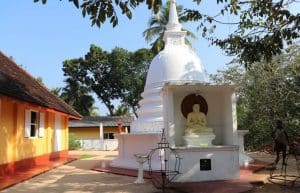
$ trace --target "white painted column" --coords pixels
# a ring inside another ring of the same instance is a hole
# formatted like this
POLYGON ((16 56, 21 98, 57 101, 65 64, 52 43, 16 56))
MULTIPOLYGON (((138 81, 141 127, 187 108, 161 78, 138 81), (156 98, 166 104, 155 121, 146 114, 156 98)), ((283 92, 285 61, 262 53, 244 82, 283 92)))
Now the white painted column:
POLYGON ((104 150, 104 136, 103 127, 103 123, 100 123, 99 128, 99 132, 100 130, 99 134, 100 146, 100 150, 104 150))
POLYGON ((250 131, 248 130, 237 130, 238 136, 239 153, 239 162, 240 166, 244 166, 247 167, 250 162, 253 162, 253 159, 247 155, 244 149, 244 136, 250 131))
POLYGON ((232 116, 233 132, 233 145, 239 145, 239 141, 237 127, 237 113, 236 104, 237 100, 236 95, 234 90, 231 96, 232 108, 232 116))
POLYGON ((236 120, 234 120, 236 116, 235 108, 235 104, 232 104, 235 99, 235 95, 234 95, 232 90, 228 89, 227 89, 223 91, 224 96, 223 106, 223 121, 224 127, 222 133, 222 144, 225 145, 233 145, 235 144, 234 140, 235 140, 234 134, 236 134, 236 120))
POLYGON ((165 134, 171 147, 175 147, 175 132, 174 119, 173 114, 174 116, 173 97, 173 92, 170 88, 166 87, 164 87, 162 92, 163 104, 163 114, 164 122, 165 134))

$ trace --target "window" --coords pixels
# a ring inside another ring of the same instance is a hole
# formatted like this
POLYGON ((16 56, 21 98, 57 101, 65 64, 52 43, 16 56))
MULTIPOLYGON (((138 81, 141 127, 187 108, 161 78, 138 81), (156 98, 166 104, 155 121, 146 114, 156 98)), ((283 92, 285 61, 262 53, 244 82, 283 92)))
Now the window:
POLYGON ((104 139, 114 139, 114 133, 104 133, 104 139))
POLYGON ((36 137, 37 135, 38 121, 37 122, 38 118, 38 113, 33 111, 30 111, 31 115, 30 124, 30 137, 36 137))
POLYGON ((45 117, 44 113, 40 113, 36 111, 30 110, 26 110, 25 113, 25 137, 33 138, 39 136, 39 137, 43 137, 44 135, 44 125, 45 117))

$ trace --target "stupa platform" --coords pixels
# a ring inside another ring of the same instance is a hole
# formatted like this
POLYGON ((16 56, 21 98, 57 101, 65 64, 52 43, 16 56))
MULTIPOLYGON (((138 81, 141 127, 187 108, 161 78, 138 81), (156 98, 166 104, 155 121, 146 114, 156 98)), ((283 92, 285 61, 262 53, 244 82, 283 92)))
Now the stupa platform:
MULTIPOLYGON (((263 184, 266 182, 268 175, 261 175, 259 176, 255 173, 266 167, 269 164, 259 161, 254 161, 253 163, 249 163, 248 167, 242 167, 239 169, 240 177, 239 179, 229 180, 210 181, 198 182, 171 183, 169 187, 181 191, 193 193, 236 193, 249 191, 253 188, 253 184, 263 184)), ((101 162, 93 167, 92 170, 102 172, 113 173, 113 174, 129 176, 136 177, 138 172, 137 169, 127 169, 115 167, 111 167, 107 160, 103 160, 105 164, 101 162)), ((151 177, 147 171, 144 171, 144 178, 152 181, 155 187, 159 188, 159 182, 155 182, 155 179, 152 180, 151 177)))
MULTIPOLYGON (((233 145, 229 145, 227 146, 221 146, 199 147, 178 147, 174 148, 175 152, 178 154, 181 159, 180 166, 180 174, 175 177, 174 182, 198 182, 203 181, 218 180, 237 179, 240 177, 239 162, 239 146, 233 145)), ((174 165, 174 160, 170 159, 170 165, 174 165)))

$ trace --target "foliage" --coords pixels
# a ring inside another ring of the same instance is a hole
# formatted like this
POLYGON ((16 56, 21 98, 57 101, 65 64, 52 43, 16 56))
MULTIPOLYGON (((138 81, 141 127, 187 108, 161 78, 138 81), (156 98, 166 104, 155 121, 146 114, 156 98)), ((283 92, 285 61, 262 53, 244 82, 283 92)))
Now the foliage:
POLYGON ((152 52, 148 49, 146 49, 142 48, 130 53, 130 58, 129 67, 128 65, 126 69, 127 69, 126 76, 123 77, 122 81, 126 90, 122 99, 122 102, 128 106, 132 111, 135 115, 137 118, 137 116, 136 112, 139 106, 138 102, 141 100, 141 93, 143 92, 146 80, 147 72, 150 64, 153 58, 154 57, 152 52))
MULTIPOLYGON (((148 24, 148 29, 146 29, 143 33, 143 35, 147 41, 148 42, 152 42, 151 45, 151 50, 152 50, 154 54, 156 54, 164 48, 164 43, 163 39, 164 35, 164 31, 166 30, 166 25, 168 24, 169 14, 170 5, 170 1, 168 1, 165 5, 161 7, 157 13, 149 19, 148 24), (155 39, 154 41, 152 40, 155 39)), ((187 32, 187 36, 184 41, 191 47, 193 46, 187 37, 194 39, 197 39, 196 35, 194 34, 190 31, 186 29, 182 29, 187 32)), ((179 23, 183 23, 187 22, 186 17, 182 16, 183 11, 183 7, 181 6, 177 6, 177 11, 179 15, 179 23)))
POLYGON ((116 108, 113 104, 113 100, 117 100, 119 99, 124 103, 123 105, 126 109, 131 108, 134 114, 137 108, 139 96, 143 89, 145 81, 146 72, 150 63, 152 56, 151 52, 146 49, 140 49, 133 53, 121 48, 114 48, 110 53, 92 44, 89 51, 84 58, 73 59, 64 61, 63 71, 67 77, 78 82, 85 88, 94 92, 107 108, 110 115, 114 115, 116 108))
MULTIPOLYGON (((249 1, 239 0, 216 0, 216 3, 220 9, 216 9, 216 13, 210 15, 200 12, 203 2, 200 0, 192 0, 196 4, 195 9, 185 9, 185 16, 187 20, 198 22, 198 29, 202 30, 202 35, 212 42, 211 43, 220 47, 229 55, 236 57, 239 61, 247 66, 259 61, 263 59, 268 61, 272 60, 272 56, 280 54, 286 44, 290 45, 295 40, 299 39, 300 33, 300 13, 293 13, 288 9, 300 1, 296 0, 253 0, 249 1), (215 31, 215 28, 220 24, 236 26, 236 30, 228 36, 224 38, 220 37, 216 37, 213 33, 206 33, 215 31), (230 16, 235 17, 235 21, 229 22, 223 21, 230 16)), ((162 4, 162 0, 116 0, 112 1, 102 0, 83 0, 80 5, 78 0, 68 0, 73 3, 76 7, 81 9, 83 16, 89 15, 92 25, 96 24, 99 28, 107 19, 115 27, 118 23, 118 10, 129 19, 131 19, 133 10, 143 3, 147 4, 149 9, 153 10, 157 14, 162 4)), ((34 2, 39 2, 46 3, 48 0, 34 0, 34 2)))
POLYGON ((63 89, 62 87, 62 92, 60 96, 63 100, 73 107, 79 113, 84 116, 90 116, 92 111, 94 110, 94 106, 93 106, 95 102, 93 97, 89 94, 90 90, 83 86, 80 83, 74 79, 70 78, 68 78, 64 81, 67 83, 65 87, 63 89))
POLYGON ((40 83, 42 85, 44 85, 43 80, 43 78, 39 76, 37 78, 36 76, 36 81, 40 83))
POLYGON ((98 108, 94 106, 92 106, 89 110, 89 116, 96 117, 101 115, 97 112, 98 108))
POLYGON ((71 106, 79 113, 83 116, 98 116, 98 112, 95 112, 96 107, 94 107, 94 102, 95 104, 94 98, 90 95, 90 91, 85 87, 83 86, 77 81, 70 77, 66 79, 65 80, 66 86, 62 88, 57 87, 52 89, 51 88, 51 92, 59 97, 71 106))
POLYGON ((126 115, 130 115, 129 109, 127 107, 123 105, 119 105, 113 112, 112 116, 119 116, 126 115))
POLYGON ((69 150, 76 150, 81 148, 81 146, 80 142, 76 136, 74 135, 76 134, 70 133, 69 134, 69 150))
MULTIPOLYGON (((223 7, 214 15, 207 15, 202 13, 198 10, 187 9, 185 13, 188 20, 200 22, 198 28, 201 28, 203 36, 210 40, 212 44, 214 44, 225 50, 228 55, 235 56, 241 62, 245 64, 246 67, 254 62, 260 61, 263 59, 267 61, 271 61, 273 56, 281 53, 285 44, 290 45, 300 37, 300 13, 293 13, 288 9, 298 2, 297 0, 281 0, 277 1, 267 0, 255 0, 251 1, 233 0, 217 0, 217 3, 223 7), (236 27, 235 31, 224 39, 210 35, 206 32, 216 29, 217 24, 232 25, 236 27), (235 16, 236 21, 230 22, 224 22, 224 16, 229 13, 232 17, 235 16)), ((196 3, 200 4, 201 0, 195 0, 196 3)))
POLYGON ((62 88, 58 87, 53 87, 55 88, 50 89, 50 92, 59 97, 60 97, 60 95, 62 88))
MULTIPOLYGON (((148 9, 151 9, 156 13, 163 2, 160 0, 128 0, 124 1, 120 0, 83 0, 81 6, 79 0, 69 0, 69 2, 73 2, 73 3, 77 8, 81 8, 83 17, 87 16, 86 15, 90 16, 90 19, 92 23, 92 25, 96 25, 95 24, 99 27, 107 20, 111 23, 114 28, 118 23, 118 19, 119 17, 118 12, 120 11, 122 15, 124 15, 129 19, 133 18, 132 17, 132 11, 136 8, 142 3, 146 3, 148 7, 148 9)), ((48 1, 46 0, 34 0, 34 2, 41 2, 44 4, 48 1)))
POLYGON ((113 53, 117 58, 111 57, 107 54, 109 53, 94 45, 91 45, 89 52, 82 58, 64 61, 63 72, 64 70, 65 75, 83 84, 87 88, 92 90, 97 96, 105 105, 112 115, 114 107, 112 100, 117 99, 121 96, 124 90, 119 80, 122 78, 121 75, 122 67, 124 71, 124 69, 126 64, 122 65, 117 61, 121 61, 125 58, 121 58, 127 54, 123 53, 121 50, 117 50, 113 53), (119 55, 114 54, 119 51, 119 55))
POLYGON ((251 67, 246 70, 242 67, 238 65, 234 65, 223 71, 219 71, 219 74, 212 76, 212 78, 215 82, 222 83, 233 83, 241 86, 237 92, 238 101, 237 102, 238 128, 241 129, 249 129, 250 133, 246 137, 246 146, 249 148, 256 148, 263 144, 271 141, 271 133, 275 126, 276 120, 281 119, 284 123, 286 128, 290 136, 296 137, 300 135, 300 82, 300 51, 299 47, 294 47, 286 51, 286 53, 273 58, 273 60, 267 63, 266 62, 254 63, 251 67))

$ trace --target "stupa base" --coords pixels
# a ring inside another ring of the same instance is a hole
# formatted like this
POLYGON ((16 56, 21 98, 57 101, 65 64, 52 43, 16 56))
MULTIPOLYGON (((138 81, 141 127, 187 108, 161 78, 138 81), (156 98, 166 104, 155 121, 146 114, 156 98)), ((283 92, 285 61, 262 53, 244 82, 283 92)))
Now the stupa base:
MULTIPOLYGON (((174 148, 174 149, 181 159, 180 166, 180 174, 175 177, 172 181, 179 182, 197 182, 204 181, 227 180, 238 179, 240 174, 239 159, 239 146, 213 146, 211 147, 178 147, 174 148)), ((170 160, 170 165, 174 165, 177 161, 171 157, 170 160)))
MULTIPOLYGON (((136 160, 135 158, 135 154, 141 154, 148 155, 151 150, 155 148, 157 148, 157 144, 160 140, 161 136, 161 133, 131 133, 127 134, 115 134, 115 136, 118 140, 118 149, 119 153, 117 158, 113 160, 110 164, 110 166, 115 167, 131 169, 138 169, 139 165, 136 160)), ((157 154, 157 159, 153 160, 152 165, 152 169, 156 169, 155 170, 160 168, 160 161, 158 156, 157 154)), ((144 171, 145 170, 149 170, 149 166, 147 162, 143 164, 144 171)))
POLYGON ((183 136, 184 142, 185 140, 185 145, 188 147, 208 147, 213 146, 212 141, 213 140, 215 139, 215 134, 214 134, 211 132, 205 132, 207 133, 195 134, 187 135, 183 136))

